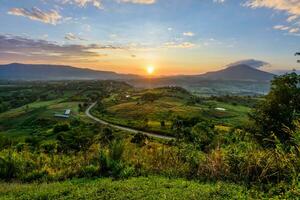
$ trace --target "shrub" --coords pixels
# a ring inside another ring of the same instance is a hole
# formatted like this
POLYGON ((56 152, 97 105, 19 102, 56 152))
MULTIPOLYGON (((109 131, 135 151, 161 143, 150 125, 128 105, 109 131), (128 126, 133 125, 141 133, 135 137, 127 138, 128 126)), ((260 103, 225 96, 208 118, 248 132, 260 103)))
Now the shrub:
POLYGON ((53 132, 56 133, 65 132, 70 130, 70 128, 69 124, 56 124, 53 129, 53 132))
POLYGON ((49 153, 52 154, 57 152, 58 145, 57 141, 47 141, 45 142, 40 145, 40 149, 45 153, 49 153))
POLYGON ((200 122, 193 127, 190 134, 187 138, 190 141, 197 145, 200 149, 204 150, 207 146, 211 144, 215 135, 214 129, 213 131, 214 126, 204 122, 200 122))
POLYGON ((137 132, 131 140, 131 143, 138 144, 140 146, 144 146, 146 143, 146 141, 149 137, 146 135, 139 132, 138 133, 137 132))
POLYGON ((12 156, 11 152, 10 152, 4 157, 0 157, 0 179, 6 180, 10 180, 17 177, 17 175, 19 171, 18 166, 12 156))

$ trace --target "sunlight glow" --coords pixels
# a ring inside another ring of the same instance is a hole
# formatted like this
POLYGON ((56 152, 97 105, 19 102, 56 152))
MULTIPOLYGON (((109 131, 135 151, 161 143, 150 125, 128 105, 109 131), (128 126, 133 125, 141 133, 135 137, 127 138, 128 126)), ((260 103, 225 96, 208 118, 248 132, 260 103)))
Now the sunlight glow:
POLYGON ((152 66, 150 64, 147 68, 147 72, 150 76, 151 75, 154 73, 155 68, 152 66))

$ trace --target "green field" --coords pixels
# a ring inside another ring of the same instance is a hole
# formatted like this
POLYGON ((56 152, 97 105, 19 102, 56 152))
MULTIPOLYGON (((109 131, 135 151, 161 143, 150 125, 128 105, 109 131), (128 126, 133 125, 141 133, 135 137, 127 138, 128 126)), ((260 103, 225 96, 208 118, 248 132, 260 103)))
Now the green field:
POLYGON ((189 181, 181 179, 169 179, 161 177, 151 177, 145 178, 141 177, 139 178, 131 178, 127 180, 114 180, 106 178, 102 178, 94 180, 82 179, 53 183, 43 183, 25 184, 11 183, 13 184, 0 183, 0 199, 33 199, 99 199, 134 199, 138 200, 143 199, 196 199, 262 199, 264 194, 253 190, 249 190, 243 186, 221 182, 211 183, 198 183, 193 181, 189 181))

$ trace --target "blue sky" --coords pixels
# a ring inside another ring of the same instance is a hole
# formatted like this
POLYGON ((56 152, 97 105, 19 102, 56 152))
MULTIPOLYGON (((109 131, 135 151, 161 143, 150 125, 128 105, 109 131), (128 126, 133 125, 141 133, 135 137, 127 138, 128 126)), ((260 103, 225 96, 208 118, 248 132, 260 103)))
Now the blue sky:
POLYGON ((14 62, 62 64, 128 73, 144 74, 146 66, 153 65, 157 74, 194 74, 219 69, 230 63, 240 60, 249 59, 255 59, 262 60, 272 65, 264 68, 269 71, 299 69, 296 63, 295 52, 300 50, 300 0, 139 0, 0 0, 0 63, 14 62))

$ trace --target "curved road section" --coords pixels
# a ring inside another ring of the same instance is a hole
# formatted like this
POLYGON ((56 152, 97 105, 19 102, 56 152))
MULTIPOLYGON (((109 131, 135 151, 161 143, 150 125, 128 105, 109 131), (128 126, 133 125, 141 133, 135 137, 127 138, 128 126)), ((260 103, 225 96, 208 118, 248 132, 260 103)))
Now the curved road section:
POLYGON ((158 134, 148 132, 140 131, 135 129, 122 126, 113 124, 106 121, 100 119, 94 116, 90 113, 90 111, 96 104, 96 102, 95 102, 92 104, 86 109, 85 114, 90 118, 95 121, 100 123, 104 125, 107 125, 114 128, 125 131, 129 132, 134 133, 134 134, 139 132, 150 137, 155 137, 155 138, 171 140, 176 138, 170 136, 166 136, 158 134))

